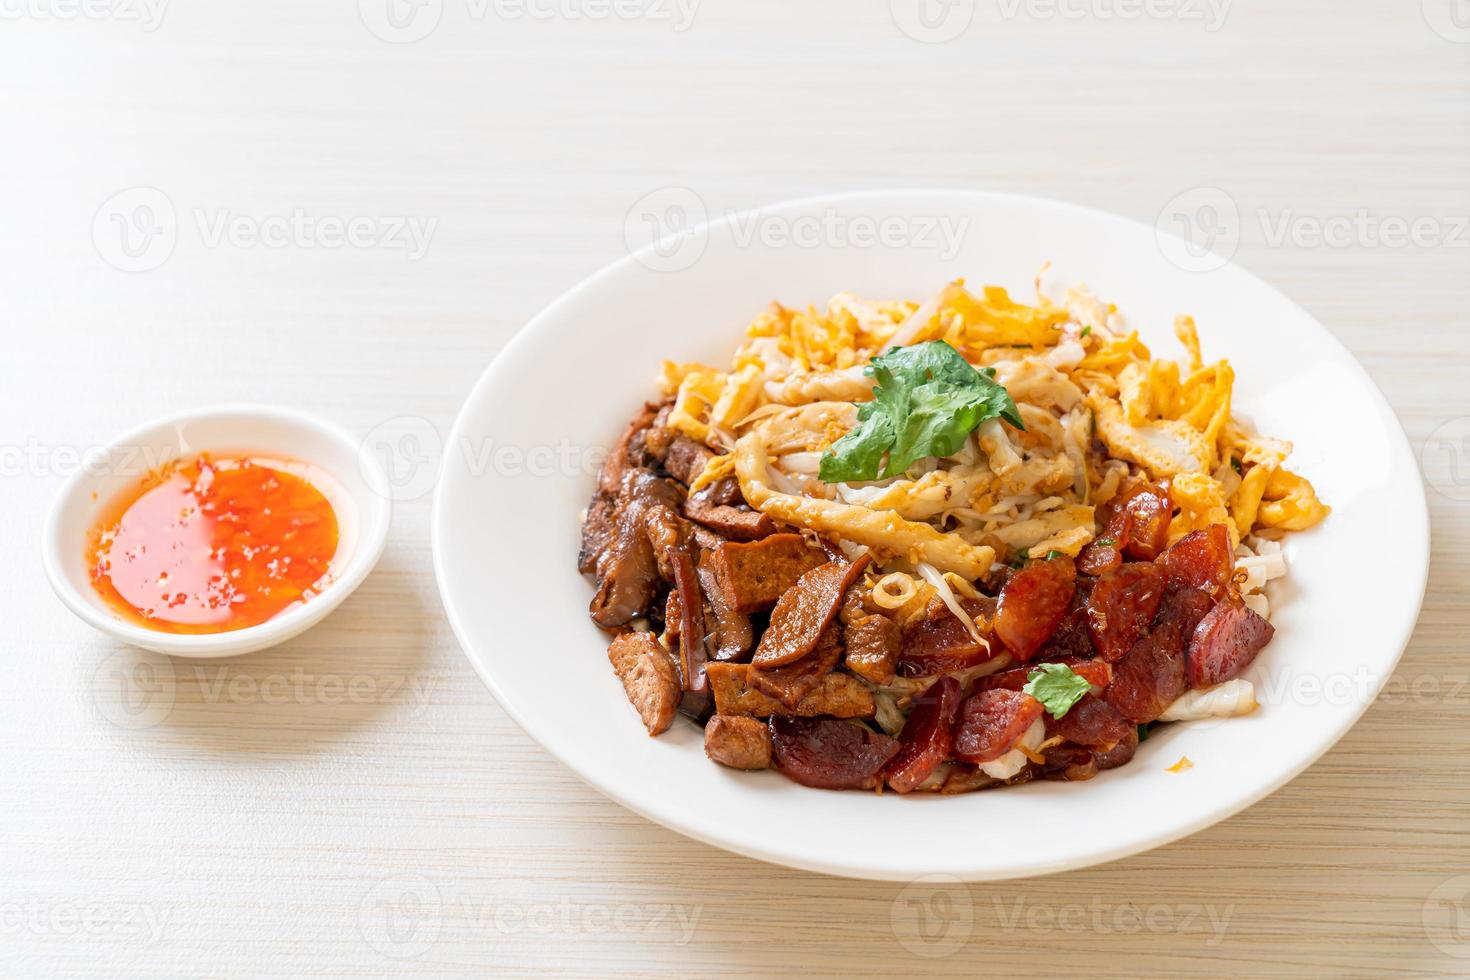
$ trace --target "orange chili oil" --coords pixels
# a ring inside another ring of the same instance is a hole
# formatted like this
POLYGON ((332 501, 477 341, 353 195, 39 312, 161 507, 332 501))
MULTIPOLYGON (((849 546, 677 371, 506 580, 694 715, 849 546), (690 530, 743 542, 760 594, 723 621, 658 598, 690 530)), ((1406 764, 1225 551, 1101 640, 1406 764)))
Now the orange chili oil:
POLYGON ((258 625, 313 597, 328 584, 339 541, 338 519, 328 498, 307 480, 287 469, 293 464, 249 457, 215 459, 203 454, 189 461, 178 461, 152 473, 113 505, 90 534, 86 556, 93 586, 110 607, 127 620, 160 632, 197 634, 226 632, 258 625))

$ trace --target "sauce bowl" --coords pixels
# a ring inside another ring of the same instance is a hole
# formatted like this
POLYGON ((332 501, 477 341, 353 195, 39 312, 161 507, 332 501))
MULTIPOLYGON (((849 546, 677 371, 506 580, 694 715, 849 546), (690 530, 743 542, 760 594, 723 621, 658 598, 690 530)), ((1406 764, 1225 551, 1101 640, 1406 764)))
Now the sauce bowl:
POLYGON ((120 436, 103 449, 91 454, 60 490, 50 509, 43 534, 43 561, 50 584, 63 603, 83 621, 115 639, 159 653, 190 658, 220 658, 254 652, 289 640, 322 620, 363 582, 381 556, 391 521, 391 488, 381 463, 345 430, 306 413, 272 406, 232 405, 196 410, 160 419, 120 436), (86 555, 89 535, 112 502, 162 466, 200 454, 261 456, 299 461, 326 475, 318 489, 328 497, 339 522, 339 541, 332 580, 316 595, 257 625, 218 633, 173 633, 154 630, 125 621, 92 586, 86 555))

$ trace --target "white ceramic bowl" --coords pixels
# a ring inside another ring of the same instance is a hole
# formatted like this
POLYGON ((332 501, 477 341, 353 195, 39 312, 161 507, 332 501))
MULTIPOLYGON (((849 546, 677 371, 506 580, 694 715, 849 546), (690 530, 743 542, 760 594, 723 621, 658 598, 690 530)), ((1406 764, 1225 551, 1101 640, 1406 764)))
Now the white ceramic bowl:
POLYGON ((446 459, 433 518, 436 571, 449 618, 471 662, 508 712, 533 737, 595 787, 641 814, 698 839, 769 861, 850 876, 904 880, 937 873, 977 881, 1052 872, 1125 856, 1197 831, 1251 804, 1301 772, 1349 730, 1390 675, 1417 619, 1428 566, 1428 517, 1415 459, 1389 406, 1349 353, 1301 308, 1237 266, 1197 274, 1170 263, 1184 243, 1157 238, 1155 229, 1088 209, 1018 196, 914 190, 797 201, 701 229, 674 248, 623 260, 578 286, 537 317, 491 365, 465 405, 447 444, 467 449, 446 459), (682 720, 657 740, 645 735, 605 657, 606 639, 586 617, 593 586, 575 571, 579 515, 595 482, 591 466, 484 466, 488 447, 516 449, 526 459, 547 448, 607 446, 654 387, 659 358, 727 365, 748 320, 774 298, 796 308, 848 290, 867 297, 926 299, 954 277, 1007 286, 1016 297, 1031 297, 1035 273, 1050 259, 1050 284, 1086 283, 1120 310, 1159 355, 1182 356, 1170 329, 1176 313, 1195 314, 1207 359, 1229 357, 1237 372, 1236 409, 1266 433, 1295 442, 1292 466, 1309 476, 1335 511, 1324 524, 1288 542, 1289 574, 1272 593, 1276 638, 1247 672, 1262 703, 1248 718, 1162 726, 1142 745, 1134 762, 1084 783, 1042 782, 956 797, 826 792, 800 787, 774 772, 736 773, 704 758, 699 730, 682 720), (863 227, 931 228, 941 218, 966 229, 953 252, 910 242, 841 245, 838 231, 863 227), (813 248, 808 229, 833 229, 834 242, 813 248), (1187 772, 1167 771, 1184 754, 1195 763, 1187 772))
POLYGON ((83 465, 61 488, 48 516, 43 539, 44 566, 53 589, 70 610, 94 628, 130 644, 169 655, 200 658, 228 657, 256 651, 288 640, 319 622, 357 588, 374 567, 384 547, 391 520, 390 486, 378 460, 360 450, 360 442, 342 429, 302 412, 267 406, 237 405, 198 410, 161 419, 120 436, 83 465), (317 596, 257 626, 215 634, 172 634, 149 630, 123 620, 103 602, 91 586, 84 556, 88 535, 106 507, 161 463, 202 452, 275 457, 307 464, 322 472, 315 484, 326 495, 336 511, 340 537, 334 581, 317 596))

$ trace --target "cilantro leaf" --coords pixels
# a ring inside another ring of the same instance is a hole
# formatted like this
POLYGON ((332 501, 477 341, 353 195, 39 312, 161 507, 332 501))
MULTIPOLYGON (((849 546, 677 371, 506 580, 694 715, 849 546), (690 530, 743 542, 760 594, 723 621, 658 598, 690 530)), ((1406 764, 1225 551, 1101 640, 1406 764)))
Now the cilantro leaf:
POLYGON ((1016 405, 1004 387, 994 381, 994 368, 976 369, 945 341, 931 341, 897 349, 876 357, 864 372, 877 380, 873 401, 860 405, 856 427, 832 445, 822 457, 819 474, 822 482, 865 482, 900 475, 921 458, 950 456, 960 450, 971 432, 987 421, 999 417, 1018 429, 1025 429, 1016 405))
POLYGON ((865 421, 860 408, 858 425, 834 444, 831 451, 822 455, 819 474, 824 483, 843 482, 853 479, 873 479, 860 474, 877 474, 882 468, 885 456, 896 441, 896 429, 892 414, 885 411, 875 411, 865 421), (843 470, 835 470, 836 459, 835 454, 841 448, 843 470))
POLYGON ((1028 680, 1021 690, 1041 702, 1054 719, 1062 719, 1077 701, 1090 692, 1091 683, 1063 664, 1046 663, 1040 665, 1028 675, 1028 680))

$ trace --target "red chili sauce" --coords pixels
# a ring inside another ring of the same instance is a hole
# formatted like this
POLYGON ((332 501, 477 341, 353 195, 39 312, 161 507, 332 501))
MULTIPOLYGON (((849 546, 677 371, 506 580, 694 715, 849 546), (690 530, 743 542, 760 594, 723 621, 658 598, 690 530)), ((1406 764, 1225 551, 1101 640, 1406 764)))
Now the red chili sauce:
POLYGON ((329 582, 339 540, 338 517, 325 494, 290 469, 307 470, 284 462, 247 457, 215 459, 203 454, 192 460, 172 463, 155 472, 113 504, 90 533, 86 557, 93 586, 110 607, 127 620, 163 633, 225 633, 261 624, 318 594, 329 582))

